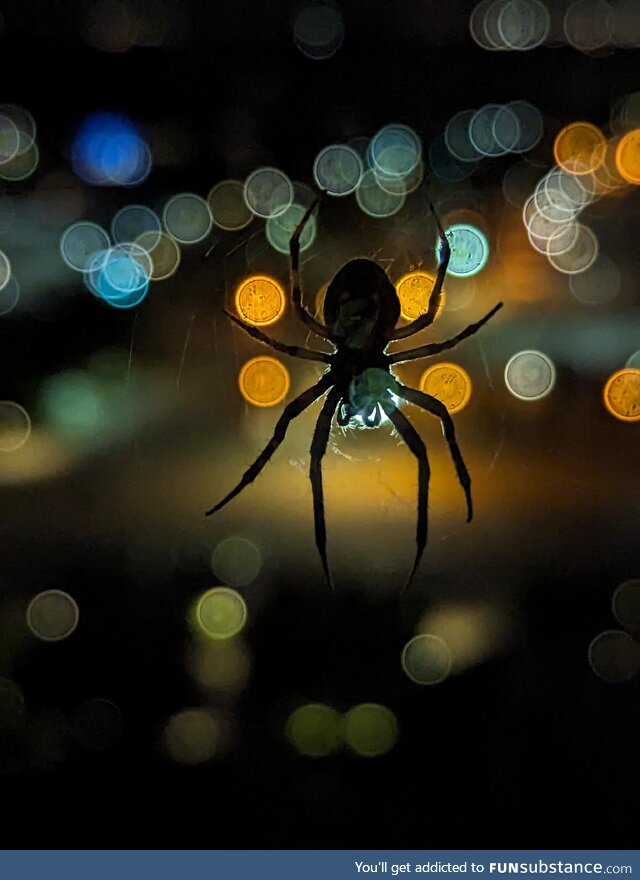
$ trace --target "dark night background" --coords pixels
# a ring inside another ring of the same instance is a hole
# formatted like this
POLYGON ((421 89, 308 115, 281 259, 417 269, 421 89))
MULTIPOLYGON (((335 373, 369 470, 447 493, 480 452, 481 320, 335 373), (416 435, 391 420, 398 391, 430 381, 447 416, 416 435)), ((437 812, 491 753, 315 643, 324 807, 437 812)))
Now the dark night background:
MULTIPOLYGON (((638 576, 639 428, 614 420, 601 405, 602 384, 638 348, 639 196, 631 187, 585 211, 602 247, 621 269, 621 289, 613 301, 590 308, 572 298, 567 281, 529 247, 518 213, 503 200, 502 179, 518 157, 487 159, 467 182, 447 184, 426 175, 435 203, 473 208, 486 218, 493 255, 468 307, 442 314, 428 339, 450 337, 502 299, 506 306, 493 322, 451 354, 474 379, 473 402, 454 421, 473 480, 477 515, 469 526, 439 427, 420 413, 410 415, 431 449, 430 542, 411 590, 400 593, 414 553, 416 467, 413 459, 387 431, 334 434, 324 467, 329 557, 337 588, 332 596, 324 583, 314 544, 308 450, 318 405, 300 418, 260 478, 223 512, 206 521, 203 512, 227 491, 269 438, 280 409, 250 409, 236 391, 241 362, 262 352, 227 322, 222 312, 243 272, 265 271, 287 281, 287 261, 258 237, 259 220, 240 233, 214 231, 205 243, 184 248, 179 271, 130 312, 98 304, 61 261, 57 246, 65 226, 82 217, 107 226, 117 208, 134 201, 160 210, 170 195, 187 190, 205 196, 214 183, 271 164, 311 187, 313 158, 326 144, 370 136, 391 121, 410 125, 428 145, 458 110, 523 98, 542 110, 548 130, 584 118, 606 130, 616 101, 639 88, 638 50, 617 48, 588 55, 558 40, 530 52, 485 52, 469 37, 470 2, 344 2, 345 42, 331 59, 311 61, 294 45, 290 24, 297 7, 285 2, 114 3, 104 9, 155 23, 156 45, 96 46, 92 2, 25 0, 0 6, 4 24, 0 55, 4 101, 28 108, 38 124, 39 168, 28 180, 3 187, 15 206, 15 222, 0 242, 22 284, 21 307, 1 320, 3 399, 19 401, 32 416, 33 434, 23 451, 1 454, 1 675, 22 690, 25 713, 2 728, 3 846, 35 848, 633 847, 637 841, 640 707, 637 680, 611 685, 594 674, 586 656, 595 635, 616 627, 610 599, 619 583, 638 576), (247 537, 261 550, 262 569, 242 592, 250 612, 242 643, 251 666, 241 688, 225 693, 199 688, 184 664, 191 638, 187 612, 195 597, 217 582, 207 561, 218 542, 232 535, 247 537), (362 758, 345 749, 318 759, 297 755, 283 734, 288 712, 307 701, 325 703, 342 713, 365 701, 388 705, 399 722, 399 742, 381 757, 362 758), (481 657, 436 687, 415 686, 402 672, 399 653, 432 608, 482 607, 500 627, 481 657), (88 113, 108 109, 126 114, 141 127, 155 157, 151 175, 138 188, 90 187, 74 176, 68 156, 75 129, 88 113), (131 383, 146 414, 129 430, 117 402, 104 416, 114 433, 57 439, 43 407, 43 381, 65 371, 96 375, 112 392, 131 383), (209 705, 228 731, 218 755, 193 767, 173 762, 163 747, 163 729, 174 712, 209 705), (54 587, 72 594, 80 609, 80 625, 70 638, 57 644, 40 643, 25 630, 24 609, 35 594, 54 587), (509 395, 501 378, 507 358, 521 348, 541 348, 556 362, 557 386, 546 400, 525 404, 509 395), (122 736, 110 749, 86 749, 73 734, 74 710, 91 697, 111 700, 121 712, 122 736)), ((349 257, 375 254, 398 277, 417 255, 433 265, 434 230, 418 193, 387 221, 365 217, 351 197, 323 205, 303 276, 308 301, 349 257)), ((317 380, 316 365, 287 360, 294 396, 317 380)), ((306 334, 289 312, 271 331, 279 339, 304 345, 306 334)), ((424 364, 402 368, 406 383, 417 384, 424 364)), ((540 175, 554 162, 548 142, 540 167, 540 175)))

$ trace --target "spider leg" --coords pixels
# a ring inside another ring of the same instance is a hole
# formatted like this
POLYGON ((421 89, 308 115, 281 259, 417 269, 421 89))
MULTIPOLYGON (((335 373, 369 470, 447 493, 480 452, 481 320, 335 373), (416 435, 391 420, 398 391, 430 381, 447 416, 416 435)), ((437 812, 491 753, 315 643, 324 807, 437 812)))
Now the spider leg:
POLYGON ((449 446, 450 452, 457 474, 460 483, 464 491, 467 505, 467 522, 470 522, 473 516, 473 506, 471 494, 471 479, 458 445, 453 421, 445 405, 438 399, 421 391, 404 385, 398 381, 396 393, 408 401, 428 411, 440 419, 444 436, 449 446))
POLYGON ((309 208, 308 208, 290 239, 290 279, 292 304, 297 317, 315 333, 323 338, 330 339, 331 335, 328 328, 309 313, 302 303, 302 298, 299 273, 299 264, 300 238, 306 224, 319 202, 317 197, 309 208))
POLYGON ((413 567, 404 588, 405 591, 411 582, 418 567, 427 543, 428 533, 428 490, 430 475, 430 468, 425 444, 416 430, 402 412, 390 401, 384 401, 381 405, 401 437, 418 461, 418 494, 416 539, 417 549, 413 567))
POLYGON ((440 248, 440 260, 436 279, 429 300, 427 312, 403 327, 395 328, 389 336, 389 341, 406 338, 418 332, 433 323, 441 303, 442 295, 442 289, 451 254, 450 247, 440 220, 432 204, 428 202, 435 219, 441 239, 440 248))
POLYGON ((287 354, 294 357, 326 363, 330 363, 330 355, 326 353, 320 352, 302 347, 289 345, 273 340, 257 328, 247 324, 225 309, 224 312, 235 324, 243 329, 248 335, 280 352, 287 354))
POLYGON ((333 417, 343 391, 340 387, 334 387, 327 396, 317 421, 310 450, 310 470, 309 474, 312 487, 314 516, 315 538, 317 547, 328 584, 333 589, 326 552, 326 528, 324 512, 324 498, 321 463, 326 451, 333 417))
POLYGON ((265 466, 284 439, 287 430, 291 421, 299 415, 312 403, 325 392, 328 387, 333 384, 328 372, 314 385, 306 390, 287 405, 281 415, 276 424, 272 438, 250 467, 246 471, 237 486, 230 492, 217 504, 205 513, 207 517, 222 508, 252 482, 265 466))
POLYGON ((465 339, 474 334, 498 312, 502 307, 504 303, 500 302, 481 319, 470 325, 458 334, 452 338, 439 343, 430 343, 416 348, 394 353, 388 356, 390 365, 394 364, 403 363, 412 360, 437 354, 443 351, 449 350, 465 339))
POLYGON ((352 417, 351 411, 345 403, 344 398, 340 403, 337 412, 336 418, 338 426, 344 427, 349 424, 352 417))

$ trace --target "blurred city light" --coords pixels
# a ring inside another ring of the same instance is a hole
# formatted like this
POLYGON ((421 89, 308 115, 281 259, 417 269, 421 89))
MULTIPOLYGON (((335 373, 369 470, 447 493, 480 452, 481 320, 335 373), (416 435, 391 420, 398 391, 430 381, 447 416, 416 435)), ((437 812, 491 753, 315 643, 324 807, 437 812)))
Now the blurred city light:
POLYGON ((205 708, 188 708, 178 712, 171 716, 165 725, 163 739, 164 747, 170 758, 179 764, 190 765, 197 765, 211 760, 219 751, 223 742, 224 731, 223 726, 218 716, 210 710, 205 708))
POLYGON ((640 645, 629 633, 617 630, 608 630, 601 633, 593 639, 588 648, 588 660, 592 670, 598 677, 609 683, 618 684, 629 681, 640 672, 640 645))
POLYGON ((109 112, 98 112, 87 117, 78 128, 72 145, 71 156, 74 171, 86 184, 102 186, 134 186, 145 180, 151 169, 151 155, 147 145, 134 124, 125 115, 109 112))
POLYGON ((285 173, 275 167, 261 167, 249 174, 244 183, 244 196, 245 202, 250 211, 257 216, 266 219, 283 214, 292 203, 294 198, 294 190, 292 182, 285 173))
POLYGON ((244 194, 244 187, 241 181, 233 180, 224 180, 214 185, 208 193, 207 199, 213 223, 220 228, 227 231, 238 231, 248 226, 251 222, 254 215, 245 201, 244 194))
POLYGON ((460 365, 446 362, 433 365, 428 368, 421 377, 419 385, 420 390, 442 402, 450 413, 460 412, 468 403, 471 398, 472 385, 470 376, 460 365))
POLYGON ((603 402, 609 413, 617 419, 628 423, 640 421, 640 369, 625 368, 617 371, 609 377, 605 384, 603 394, 603 402))
POLYGON ((208 203, 201 197, 193 193, 181 193, 172 197, 165 205, 162 217, 164 225, 168 233, 178 242, 182 244, 195 244, 205 239, 211 230, 213 222, 211 213, 208 203))
POLYGON ((31 419, 24 407, 13 401, 0 401, 0 452, 12 452, 21 448, 27 441, 31 433, 31 419))
POLYGON ((432 685, 440 683, 448 677, 452 664, 451 652, 447 644, 440 637, 429 634, 415 636, 405 646, 402 652, 401 661, 403 670, 409 679, 418 685, 432 685))
POLYGON ((318 703, 311 703, 300 706, 288 716, 285 727, 285 734, 289 742, 298 753, 306 757, 320 758, 331 754, 337 750, 341 743, 341 728, 342 722, 340 714, 334 709, 329 706, 318 703))
POLYGON ((550 394, 555 384, 556 374, 554 364, 548 356, 536 350, 526 350, 514 354, 507 362, 504 373, 504 380, 508 390, 514 396, 521 400, 530 401, 540 400, 550 394))
MULTIPOLYGON (((397 296, 400 302, 402 317, 406 320, 412 321, 427 312, 430 298, 436 280, 434 275, 423 271, 413 271, 401 277, 395 284, 397 296)), ((446 302, 445 291, 441 290, 441 302, 436 315, 440 313, 446 302)))
POLYGON ((220 581, 235 587, 245 586, 253 581, 258 575, 262 567, 262 554, 256 545, 247 538, 239 536, 231 536, 219 542, 212 553, 211 560, 211 568, 214 574, 220 581))
POLYGON ((293 20, 293 33, 295 45, 307 57, 314 60, 324 60, 333 56, 341 47, 345 34, 345 29, 342 16, 335 3, 323 2, 306 2, 295 14, 293 20))
POLYGON ((385 706, 374 703, 366 703, 355 706, 347 712, 344 718, 344 737, 347 744, 356 754, 362 757, 377 757, 385 754, 393 749, 398 739, 399 733, 398 723, 395 714, 385 706))
POLYGON ((238 378, 238 385, 241 393, 245 400, 255 406, 262 407, 276 406, 284 400, 290 389, 290 377, 288 371, 281 362, 274 358, 267 356, 258 356, 247 361, 241 369, 238 378))
POLYGON ((612 608, 613 614, 618 623, 633 634, 636 635, 640 632, 640 579, 634 578, 622 582, 616 589, 612 598, 612 608))
POLYGON ((50 589, 37 594, 29 603, 26 613, 27 624, 33 635, 43 641, 50 642, 59 642, 70 636, 75 630, 79 621, 79 610, 77 602, 67 592, 57 589, 50 589))
POLYGON ((273 278, 262 275, 254 275, 242 281, 236 290, 235 297, 235 305, 239 314, 244 321, 255 326, 265 326, 273 323, 279 319, 284 313, 286 302, 284 291, 281 285, 273 278))
MULTIPOLYGON (((267 240, 276 251, 283 254, 290 254, 290 240, 304 216, 306 208, 294 202, 282 212, 267 219, 265 227, 267 240)), ((316 235, 316 218, 311 215, 305 225, 299 239, 300 253, 304 252, 312 245, 316 235)))
POLYGON ((194 609, 194 618, 197 626, 203 634, 212 639, 229 639, 239 634, 246 624, 247 616, 246 603, 240 594, 228 587, 216 587, 207 591, 197 599, 194 609))
POLYGON ((318 187, 333 196, 341 197, 354 193, 360 182, 363 172, 363 162, 356 150, 345 144, 333 144, 322 149, 315 159, 313 166, 313 174, 318 187))

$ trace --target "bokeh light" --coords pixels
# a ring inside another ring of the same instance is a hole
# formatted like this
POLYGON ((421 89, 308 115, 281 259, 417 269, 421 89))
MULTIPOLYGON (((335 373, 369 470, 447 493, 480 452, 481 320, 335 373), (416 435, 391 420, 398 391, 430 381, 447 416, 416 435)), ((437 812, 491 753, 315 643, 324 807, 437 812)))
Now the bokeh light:
POLYGON ((510 152, 521 154, 532 150, 542 139, 544 131, 544 123, 542 114, 536 106, 524 100, 516 100, 506 104, 505 108, 515 115, 518 122, 519 135, 515 144, 510 147, 510 152))
POLYGON ((263 167, 257 169, 247 176, 244 186, 244 197, 246 205, 252 213, 264 219, 276 216, 283 213, 292 204, 294 197, 294 190, 292 182, 285 173, 275 167, 263 167))
POLYGON ((622 683, 632 680, 640 671, 640 644, 627 633, 619 630, 609 630, 601 633, 593 639, 588 648, 588 660, 592 670, 598 677, 609 683, 622 683))
POLYGON ((15 156, 29 153, 35 144, 37 129, 33 115, 24 107, 16 104, 0 104, 0 115, 3 121, 0 129, 3 133, 2 137, 3 147, 0 156, 4 157, 1 162, 11 161, 15 156), (17 134, 17 143, 14 149, 14 143, 17 134))
POLYGON ((563 22, 564 35, 568 43, 575 48, 586 53, 599 49, 611 43, 614 11, 612 7, 606 0, 574 0, 565 11, 563 22))
POLYGON ((63 234, 60 241, 60 251, 63 261, 72 269, 79 272, 93 271, 102 266, 96 266, 95 255, 101 252, 105 260, 110 244, 110 240, 107 233, 102 227, 95 223, 87 221, 79 221, 68 227, 63 234))
POLYGON ((0 317, 11 313, 19 302, 20 296, 20 287, 16 278, 12 275, 0 291, 0 317))
POLYGON ((520 128, 518 118, 508 107, 497 104, 487 104, 475 112, 470 118, 468 131, 471 144, 480 155, 488 157, 501 156, 512 150, 518 144, 520 136, 520 128))
POLYGON ((133 204, 122 208, 114 215, 111 225, 111 234, 115 242, 120 243, 134 242, 144 234, 150 245, 152 241, 158 242, 161 229, 161 221, 157 214, 151 209, 143 205, 133 204))
POLYGON ((376 218, 390 217, 400 211, 405 203, 407 197, 403 194, 394 194, 389 192, 381 187, 373 171, 369 168, 362 176, 356 191, 356 201, 363 212, 369 216, 376 218))
POLYGON ((419 389, 443 402, 450 414, 460 412, 468 403, 471 397, 472 387, 470 376, 462 367, 457 364, 446 362, 430 366, 422 375, 419 385, 419 389))
POLYGON ((618 623, 626 629, 634 633, 640 632, 640 578, 633 578, 623 582, 615 589, 612 599, 612 608, 613 614, 618 623))
POLYGON ((447 644, 439 637, 431 634, 417 635, 407 643, 402 651, 401 662, 403 670, 409 679, 413 682, 420 685, 432 685, 440 683, 447 678, 451 670, 452 663, 451 652, 447 644))
MULTIPOLYGON (((436 280, 434 275, 421 271, 413 271, 401 277, 395 284, 397 294, 400 304, 402 317, 407 320, 414 320, 427 311, 432 291, 436 280)), ((440 305, 437 314, 439 314, 445 303, 445 293, 442 289, 440 305)))
POLYGON ((334 144, 326 147, 316 156, 313 166, 313 174, 318 187, 330 195, 340 197, 354 193, 360 182, 363 172, 363 162, 356 150, 345 144, 334 144))
POLYGON ((169 200, 164 208, 162 217, 165 228, 174 239, 182 244, 195 244, 205 239, 211 230, 213 222, 211 213, 208 203, 201 197, 193 193, 180 193, 169 200))
MULTIPOLYGON (((476 274, 483 269, 489 259, 489 246, 486 236, 476 227, 468 224, 458 223, 445 228, 445 234, 449 242, 451 250, 451 256, 446 273, 459 277, 468 277, 476 274)), ((436 247, 436 256, 439 258, 440 242, 436 247)))
POLYGON ((0 401, 0 452, 12 452, 21 448, 27 441, 31 433, 31 419, 26 410, 19 404, 13 401, 0 401))
MULTIPOLYGON (((450 656, 450 674, 459 674, 503 651, 509 643, 510 631, 509 616, 499 607, 484 601, 450 602, 438 606, 426 613, 420 621, 418 629, 420 634, 435 637, 445 644, 450 656)), ((442 649, 432 645, 434 655, 444 660, 445 655, 442 649)))
POLYGON ((461 160, 455 157, 448 148, 443 134, 437 134, 429 144, 428 155, 429 163, 434 174, 441 180, 448 183, 460 182, 470 177, 476 169, 479 161, 461 160))
POLYGON ((91 287, 107 304, 115 308, 128 309, 139 305, 147 295, 149 288, 151 265, 148 254, 139 246, 131 243, 117 245, 108 251, 104 259, 100 253, 96 258, 99 265, 97 270, 90 265, 89 276, 91 287))
POLYGON ((635 369, 640 369, 640 349, 638 349, 629 357, 625 363, 625 367, 635 369))
POLYGON ((150 279, 154 281, 160 281, 168 279, 176 273, 181 261, 181 250, 179 245, 172 236, 164 232, 149 231, 142 234, 136 238, 135 244, 147 254, 150 262, 150 279))
POLYGON ((11 266, 8 257, 0 250, 0 292, 7 286, 11 277, 11 266))
POLYGON ((606 149, 606 140, 601 130, 596 126, 587 122, 582 121, 571 123, 560 130, 556 136, 553 147, 554 158, 558 166, 571 174, 582 175, 592 173, 598 169, 604 161, 606 149))
POLYGON ((479 159, 481 155, 471 141, 469 134, 469 124, 476 111, 470 110, 461 110, 448 120, 444 133, 444 141, 448 150, 455 159, 464 162, 475 162, 479 159))
POLYGON ((571 275, 587 271, 595 262, 599 253, 599 243, 593 231, 582 223, 577 223, 570 229, 571 239, 570 247, 557 249, 547 248, 547 259, 554 269, 564 274, 571 275))
POLYGON ((250 655, 241 638, 217 639, 202 637, 194 640, 188 649, 186 660, 187 669, 196 683, 206 691, 233 696, 242 690, 249 678, 251 667, 250 655))
POLYGON ((368 152, 373 167, 377 170, 390 177, 405 177, 411 174, 418 165, 422 155, 422 145, 419 137, 412 129, 405 125, 393 124, 386 126, 376 133, 370 143, 368 152))
POLYGON ((593 306, 605 305, 615 299, 621 286, 621 274, 617 265, 608 257, 600 253, 592 265, 585 272, 572 274, 569 279, 569 284, 571 292, 576 299, 584 305, 593 306))
POLYGON ((50 375, 43 380, 40 389, 40 407, 47 423, 55 435, 71 443, 93 443, 97 437, 101 443, 109 440, 117 428, 101 394, 98 380, 87 371, 73 370, 50 375))
POLYGON ((293 20, 293 34, 295 44, 306 57, 315 60, 324 60, 333 56, 338 50, 342 44, 345 33, 343 18, 338 8, 333 3, 309 2, 297 11, 293 20))
POLYGON ((110 112, 102 112, 89 115, 78 128, 72 147, 71 156, 74 172, 87 184, 105 186, 134 186, 144 181, 150 172, 152 163, 150 151, 134 124, 124 115, 110 112))
POLYGON ((197 601, 195 605, 195 621, 201 632, 211 639, 229 639, 239 634, 245 626, 247 618, 247 608, 243 597, 233 589, 226 587, 215 587, 205 592, 197 601))
POLYGON ((264 275, 256 275, 242 281, 235 292, 235 305, 239 314, 245 322, 257 326, 264 326, 272 324, 282 316, 285 310, 286 300, 282 286, 272 278, 264 275))
POLYGON ((281 362, 274 358, 267 356, 258 356, 247 361, 240 370, 238 381, 240 391, 245 400, 255 406, 262 407, 276 406, 284 400, 290 390, 290 376, 288 371, 281 362))
POLYGON ((18 152, 20 141, 20 136, 16 125, 8 116, 0 111, 0 165, 8 162, 16 156, 18 152))
MULTIPOLYGON (((307 209, 301 205, 294 202, 282 212, 267 219, 265 227, 266 237, 271 246, 281 254, 290 254, 290 241, 307 209)), ((315 238, 317 225, 315 216, 310 216, 304 227, 299 240, 299 252, 305 252, 312 244, 315 238)))
POLYGON ((38 167, 40 159, 40 154, 37 144, 34 142, 25 152, 19 153, 4 163, 0 164, 0 178, 12 182, 17 182, 25 180, 32 176, 38 167))
POLYGON ((615 161, 617 170, 624 180, 631 184, 640 185, 640 128, 637 128, 624 135, 618 143, 615 152, 615 161))
POLYGON ((640 421, 640 369, 624 368, 611 375, 605 385, 603 393, 604 404, 609 413, 619 420, 626 422, 635 422, 640 421))
POLYGON ((395 745, 399 736, 398 722, 393 712, 385 706, 374 703, 364 703, 354 707, 347 712, 344 718, 344 735, 347 745, 358 755, 364 757, 376 757, 388 753, 395 745))
POLYGON ((179 764, 188 765, 196 765, 209 761, 219 752, 223 739, 223 728, 220 720, 211 710, 195 707, 182 710, 174 714, 168 721, 164 729, 164 747, 169 756, 179 764))
POLYGON ((288 716, 285 727, 286 738, 296 751, 303 756, 317 758, 324 757, 336 751, 341 743, 342 722, 340 714, 334 709, 329 706, 318 703, 311 703, 300 706, 288 716))
POLYGON ((220 182, 213 186, 208 195, 207 199, 213 223, 220 228, 227 231, 236 231, 246 228, 251 222, 254 215, 249 209, 245 200, 243 183, 237 180, 228 179, 220 182))
POLYGON ((548 356, 536 350, 523 350, 513 355, 506 364, 504 375, 504 380, 507 388, 511 394, 521 400, 528 401, 537 401, 551 393, 555 384, 556 375, 555 366, 548 356))
POLYGON ((50 589, 37 594, 29 603, 26 613, 27 626, 34 636, 46 642, 56 642, 64 640, 74 632, 79 622, 79 610, 77 602, 68 593, 58 589, 50 589))
POLYGON ((508 2, 497 4, 499 10, 497 22, 499 36, 505 48, 518 51, 525 51, 534 49, 543 44, 550 31, 551 21, 548 8, 539 0, 508 0, 508 2))
POLYGON ((244 586, 252 582, 258 575, 262 567, 262 556, 257 546, 247 538, 239 536, 231 536, 218 543, 212 554, 211 561, 212 571, 219 580, 234 587, 244 586))

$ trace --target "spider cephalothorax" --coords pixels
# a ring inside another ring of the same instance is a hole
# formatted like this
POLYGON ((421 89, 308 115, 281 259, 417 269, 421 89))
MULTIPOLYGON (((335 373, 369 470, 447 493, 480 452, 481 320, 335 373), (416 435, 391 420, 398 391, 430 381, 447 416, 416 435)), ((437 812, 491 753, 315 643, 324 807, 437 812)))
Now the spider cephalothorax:
POLYGON ((290 423, 318 398, 326 396, 317 421, 311 445, 310 479, 312 485, 316 542, 327 580, 331 584, 326 551, 326 533, 321 463, 326 450, 334 414, 339 424, 346 425, 357 419, 362 426, 373 428, 380 424, 383 415, 389 419, 418 462, 417 551, 408 584, 416 571, 427 542, 427 508, 430 471, 426 447, 416 430, 398 407, 399 398, 414 404, 439 418, 467 504, 467 522, 472 518, 471 481, 456 440, 453 422, 444 404, 435 397, 402 384, 391 373, 391 365, 433 355, 451 348, 481 328, 501 307, 500 302, 482 319, 448 340, 394 353, 387 352, 388 343, 411 336, 433 323, 441 302, 443 283, 450 257, 449 244, 435 210, 431 207, 441 238, 439 268, 426 312, 404 327, 395 327, 400 315, 400 305, 394 288, 383 267, 367 259, 354 259, 339 270, 327 289, 323 309, 324 324, 313 317, 303 305, 298 268, 300 235, 317 204, 317 199, 305 214, 290 241, 292 303, 297 316, 310 330, 333 344, 334 352, 327 353, 277 342, 228 313, 229 317, 252 337, 286 354, 326 364, 328 368, 318 382, 289 403, 277 421, 272 438, 232 491, 206 513, 211 514, 223 507, 259 474, 283 440, 290 423))

